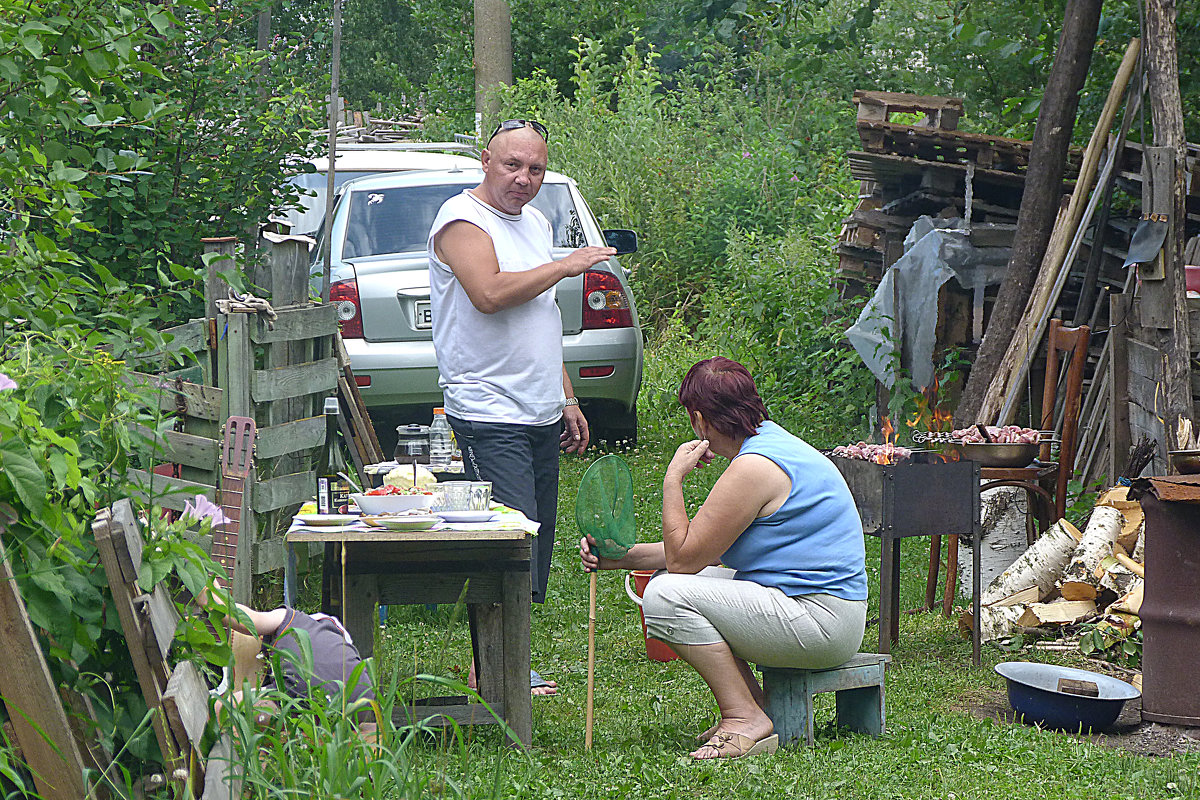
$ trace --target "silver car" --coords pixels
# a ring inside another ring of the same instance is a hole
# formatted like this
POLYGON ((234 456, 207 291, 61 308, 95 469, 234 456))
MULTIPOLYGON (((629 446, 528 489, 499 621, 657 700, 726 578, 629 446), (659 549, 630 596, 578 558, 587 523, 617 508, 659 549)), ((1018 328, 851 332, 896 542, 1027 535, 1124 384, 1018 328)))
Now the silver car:
MULTIPOLYGON (((357 179, 344 184, 335 208, 331 236, 322 235, 314 253, 313 272, 319 282, 326 248, 331 246, 330 300, 337 304, 345 343, 359 387, 387 449, 391 422, 428 422, 430 407, 443 404, 432 337, 426 237, 439 207, 450 197, 482 182, 482 169, 412 171, 357 179)), ((564 358, 570 379, 593 432, 593 439, 636 441, 636 401, 642 378, 643 336, 624 268, 614 258, 557 285, 556 295, 563 322, 564 358)), ((636 239, 630 231, 601 231, 573 179, 549 171, 533 204, 552 222, 556 258, 580 246, 611 244, 622 254, 636 250, 636 239)))

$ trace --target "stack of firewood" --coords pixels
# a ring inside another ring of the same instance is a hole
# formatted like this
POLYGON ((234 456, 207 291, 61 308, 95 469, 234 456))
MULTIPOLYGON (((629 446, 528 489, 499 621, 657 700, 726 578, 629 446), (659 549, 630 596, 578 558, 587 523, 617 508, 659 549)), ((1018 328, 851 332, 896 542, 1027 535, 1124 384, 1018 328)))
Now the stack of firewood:
MULTIPOLYGON (((1069 626, 1112 616, 1123 626, 1137 626, 1144 584, 1143 555, 1144 518, 1139 503, 1127 500, 1127 487, 1118 487, 1101 494, 1083 532, 1064 519, 1056 523, 985 589, 981 599, 981 628, 983 641, 1002 639, 1017 633, 1055 633, 1069 626)), ((969 633, 972 620, 969 611, 960 618, 960 627, 969 633)))

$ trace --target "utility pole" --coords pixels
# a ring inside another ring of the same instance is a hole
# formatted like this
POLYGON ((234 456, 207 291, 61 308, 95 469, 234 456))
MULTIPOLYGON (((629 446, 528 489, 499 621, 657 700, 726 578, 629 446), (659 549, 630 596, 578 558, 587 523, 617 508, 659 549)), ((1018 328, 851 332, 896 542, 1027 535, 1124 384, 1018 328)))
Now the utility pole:
POLYGON ((511 18, 508 0, 474 0, 474 51, 476 114, 476 132, 481 138, 485 132, 481 130, 483 120, 495 117, 499 112, 499 102, 494 98, 489 99, 488 92, 500 84, 512 84, 511 18))

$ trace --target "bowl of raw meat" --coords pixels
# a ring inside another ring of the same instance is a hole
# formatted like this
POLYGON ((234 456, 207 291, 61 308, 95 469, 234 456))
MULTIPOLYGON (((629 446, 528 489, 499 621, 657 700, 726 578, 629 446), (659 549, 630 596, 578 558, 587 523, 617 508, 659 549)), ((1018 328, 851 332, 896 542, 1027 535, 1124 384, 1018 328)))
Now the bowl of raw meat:
POLYGON ((1040 445, 1040 431, 1016 426, 985 426, 986 438, 979 425, 953 431, 951 436, 956 440, 946 445, 947 453, 956 454, 959 459, 977 461, 983 466, 1017 468, 1029 466, 1037 456, 1040 445))

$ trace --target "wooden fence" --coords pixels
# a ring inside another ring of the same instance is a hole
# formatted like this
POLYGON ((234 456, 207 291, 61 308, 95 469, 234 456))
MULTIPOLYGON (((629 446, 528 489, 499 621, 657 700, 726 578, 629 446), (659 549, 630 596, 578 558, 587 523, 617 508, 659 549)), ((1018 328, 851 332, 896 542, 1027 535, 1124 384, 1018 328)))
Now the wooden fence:
POLYGON ((240 603, 251 600, 252 576, 283 567, 285 550, 280 529, 300 505, 314 494, 313 456, 325 441, 325 424, 320 412, 322 398, 337 391, 342 370, 335 355, 336 312, 333 305, 309 302, 309 259, 306 239, 273 237, 259 241, 261 261, 249 274, 257 295, 269 300, 274 315, 235 304, 222 311, 217 302, 227 297, 227 288, 219 273, 233 270, 237 244, 235 239, 207 240, 206 316, 165 331, 170 340, 163 351, 142 358, 130 380, 143 397, 156 396, 164 421, 157 431, 142 429, 154 445, 155 468, 131 469, 130 478, 143 496, 168 509, 182 510, 184 503, 200 493, 216 503, 220 484, 221 433, 229 415, 251 416, 258 426, 254 468, 246 481, 233 595, 240 603))

